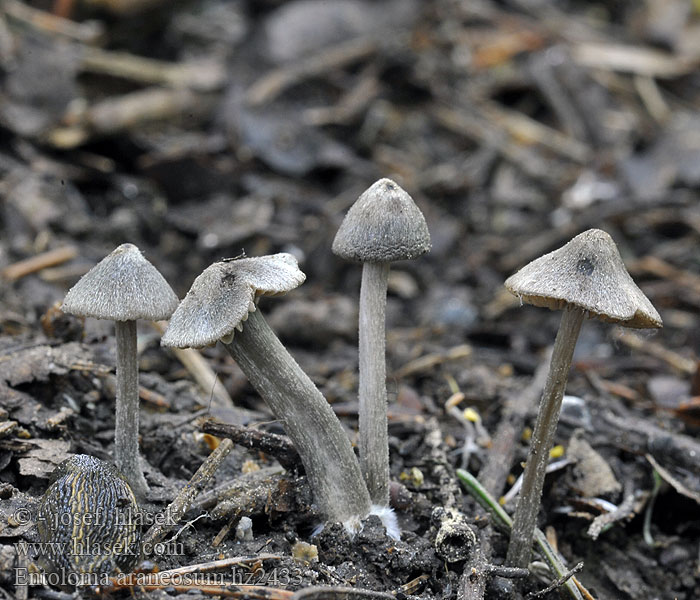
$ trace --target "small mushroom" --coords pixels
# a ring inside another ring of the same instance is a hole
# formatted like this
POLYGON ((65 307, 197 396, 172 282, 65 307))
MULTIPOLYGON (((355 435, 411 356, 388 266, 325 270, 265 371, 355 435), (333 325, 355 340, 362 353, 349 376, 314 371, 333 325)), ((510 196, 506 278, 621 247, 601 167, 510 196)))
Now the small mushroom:
POLYGON ((408 193, 390 179, 380 179, 364 192, 348 211, 335 237, 332 248, 335 254, 345 259, 363 263, 360 297, 359 324, 359 443, 361 468, 373 502, 382 506, 389 505, 389 452, 388 448, 385 343, 385 313, 389 264, 394 261, 415 258, 431 250, 430 237, 424 217, 408 193))
POLYGON ((360 520, 370 512, 369 496, 349 440, 333 410, 320 392, 288 352, 270 328, 255 304, 261 295, 274 296, 284 294, 301 284, 306 279, 293 256, 282 253, 275 255, 240 259, 215 263, 199 275, 171 319, 162 341, 163 346, 188 347, 201 347, 221 341, 279 420, 297 448, 316 499, 324 516, 329 520, 343 522, 350 532, 356 530, 360 520))
POLYGON ((577 236, 561 248, 535 260, 506 280, 505 287, 523 301, 534 305, 564 311, 555 342, 547 379, 541 400, 524 473, 522 486, 514 517, 506 564, 516 567, 525 567, 529 560, 537 514, 539 509, 547 460, 552 445, 575 346, 584 317, 587 316, 633 328, 657 328, 662 326, 662 320, 649 300, 636 285, 628 273, 614 241, 605 231, 590 229, 577 236))
POLYGON ((139 430, 139 409, 136 319, 159 320, 168 319, 177 306, 178 298, 157 269, 145 259, 141 252, 135 245, 127 243, 121 245, 89 271, 68 291, 61 309, 76 316, 114 320, 117 346, 117 384, 115 438, 115 462, 130 484, 136 494, 142 496, 149 490, 139 464, 138 438, 139 430))

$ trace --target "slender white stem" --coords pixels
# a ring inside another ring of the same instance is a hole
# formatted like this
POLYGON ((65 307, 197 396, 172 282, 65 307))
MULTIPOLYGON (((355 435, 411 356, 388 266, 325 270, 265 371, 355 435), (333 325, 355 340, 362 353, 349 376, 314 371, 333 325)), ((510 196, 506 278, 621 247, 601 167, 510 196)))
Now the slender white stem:
POLYGON ((584 311, 577 308, 566 308, 563 314, 553 349, 549 372, 541 400, 524 472, 522 485, 515 513, 507 555, 506 564, 515 567, 527 567, 531 552, 549 454, 557 427, 562 401, 566 386, 576 343, 584 317, 584 311))
POLYGON ((135 495, 143 497, 147 493, 148 487, 139 463, 139 449, 138 445, 139 425, 139 406, 137 352, 136 321, 116 321, 117 363, 117 384, 115 438, 115 453, 116 465, 129 482, 135 495))
POLYGON ((386 367, 385 356, 385 314, 389 263, 363 263, 359 315, 359 434, 360 465, 372 502, 384 506, 389 506, 389 457, 387 423, 386 367))
POLYGON ((328 402, 278 339, 258 310, 251 314, 240 332, 236 332, 233 341, 223 344, 283 426, 299 453, 316 500, 324 516, 330 521, 351 522, 366 516, 370 510, 370 499, 349 439, 328 402))

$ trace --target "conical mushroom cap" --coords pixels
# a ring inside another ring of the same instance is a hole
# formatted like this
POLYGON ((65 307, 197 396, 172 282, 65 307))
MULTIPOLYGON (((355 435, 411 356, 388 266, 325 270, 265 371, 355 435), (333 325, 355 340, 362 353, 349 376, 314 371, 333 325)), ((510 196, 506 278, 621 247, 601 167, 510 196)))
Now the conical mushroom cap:
POLYGON ((178 298, 167 282, 155 267, 146 259, 135 245, 128 243, 121 245, 96 265, 77 282, 68 292, 62 304, 63 311, 79 316, 118 321, 127 321, 141 319, 160 320, 169 318, 177 306, 178 298))
POLYGON ((218 262, 211 265, 200 274, 193 283, 188 293, 170 319, 169 325, 161 341, 162 345, 182 348, 191 347, 198 348, 213 344, 219 340, 232 335, 237 327, 248 318, 248 314, 256 309, 255 298, 262 295, 274 296, 285 294, 305 281, 305 275, 298 267, 296 259, 290 254, 282 253, 273 255, 218 262))
POLYGON ((333 253, 347 260, 363 262, 388 262, 415 258, 429 251, 431 247, 429 232, 423 215, 408 193, 392 180, 384 178, 376 182, 361 195, 348 211, 335 237, 332 248, 333 253))
POLYGON ((608 233, 597 229, 590 229, 578 235, 561 248, 534 260, 506 280, 505 287, 523 301, 537 306, 559 309, 572 305, 587 311, 593 316, 607 322, 611 322, 634 328, 655 328, 663 326, 661 318, 649 300, 635 284, 625 267, 616 245, 608 233))

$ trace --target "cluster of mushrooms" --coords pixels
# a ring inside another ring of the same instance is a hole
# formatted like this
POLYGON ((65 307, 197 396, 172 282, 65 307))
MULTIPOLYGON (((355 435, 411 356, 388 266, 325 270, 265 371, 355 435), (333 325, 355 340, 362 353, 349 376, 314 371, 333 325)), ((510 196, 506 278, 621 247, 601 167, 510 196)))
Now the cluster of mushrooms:
MULTIPOLYGON (((414 259, 430 250, 430 238, 425 219, 411 197, 391 179, 381 179, 368 188, 349 210, 333 242, 333 253, 345 259, 363 263, 359 318, 359 462, 341 424, 328 402, 284 347, 261 314, 258 303, 261 296, 282 296, 306 280, 293 255, 285 253, 215 262, 198 276, 180 304, 170 286, 134 244, 122 244, 89 272, 67 293, 62 310, 76 315, 116 321, 117 348, 117 393, 114 461, 139 497, 149 491, 138 458, 138 380, 135 320, 170 320, 161 345, 182 348, 200 348, 221 341, 279 421, 299 452, 320 513, 327 522, 341 522, 353 534, 368 514, 378 514, 392 538, 401 535, 389 503, 389 464, 385 351, 385 311, 389 266, 392 261, 414 259)), ((603 231, 593 229, 580 234, 563 247, 532 262, 506 281, 506 288, 525 302, 564 311, 531 443, 508 551, 507 564, 526 567, 529 558, 549 450, 553 441, 576 340, 585 315, 637 328, 661 327, 661 317, 628 275, 614 241, 603 231)))

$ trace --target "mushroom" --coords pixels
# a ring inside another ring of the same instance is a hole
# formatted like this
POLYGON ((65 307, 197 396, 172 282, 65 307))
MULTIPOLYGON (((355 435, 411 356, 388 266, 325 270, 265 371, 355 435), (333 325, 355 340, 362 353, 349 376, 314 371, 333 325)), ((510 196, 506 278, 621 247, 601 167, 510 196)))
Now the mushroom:
POLYGON ((370 499, 348 437, 330 405, 275 335, 255 305, 259 297, 282 295, 295 288, 305 280, 305 275, 298 267, 295 258, 289 254, 281 253, 275 255, 238 259, 214 263, 199 275, 171 319, 161 343, 165 346, 200 348, 221 341, 284 427, 299 453, 316 500, 326 520, 341 521, 351 533, 358 529, 360 520, 370 512, 370 499))
POLYGON ((394 261, 415 258, 429 251, 431 246, 429 232, 423 215, 407 192, 390 179, 383 178, 376 182, 362 194, 349 210, 336 235, 332 247, 333 253, 345 259, 363 263, 360 297, 359 322, 359 431, 360 463, 372 501, 386 507, 389 503, 389 451, 388 446, 385 347, 385 313, 389 264, 394 261))
POLYGON ((75 315, 115 321, 115 328, 117 347, 117 384, 115 438, 115 462, 137 495, 143 496, 149 490, 139 463, 138 437, 139 431, 139 408, 136 323, 136 319, 160 320, 169 318, 178 303, 178 298, 157 269, 145 259, 140 250, 133 244, 127 243, 119 246, 81 278, 68 292, 62 304, 62 310, 75 315))
POLYGON ((662 320, 650 301, 636 285, 628 273, 617 248, 609 233, 596 229, 590 229, 577 236, 561 248, 533 261, 506 280, 505 287, 523 301, 537 306, 564 311, 556 338, 547 379, 541 400, 523 477, 523 481, 514 517, 506 564, 517 567, 525 567, 529 560, 545 475, 546 464, 553 441, 576 342, 584 316, 635 328, 657 328, 662 326, 662 320))

